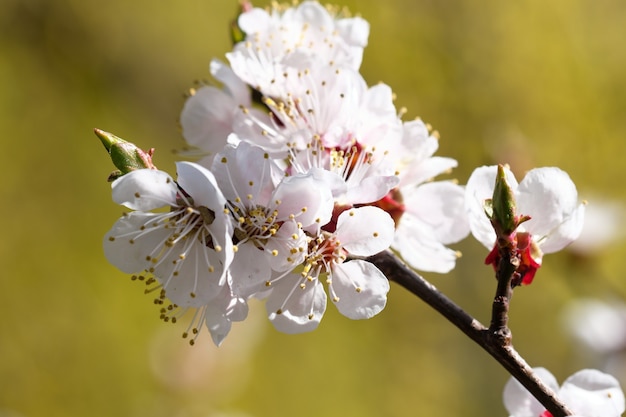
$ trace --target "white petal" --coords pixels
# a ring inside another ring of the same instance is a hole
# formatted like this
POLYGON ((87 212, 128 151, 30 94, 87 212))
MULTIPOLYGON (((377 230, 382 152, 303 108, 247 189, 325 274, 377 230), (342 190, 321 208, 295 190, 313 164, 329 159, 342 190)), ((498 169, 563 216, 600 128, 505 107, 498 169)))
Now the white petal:
MULTIPOLYGON (((218 296, 224 283, 223 277, 226 272, 224 261, 225 252, 219 253, 206 247, 198 241, 185 245, 184 241, 176 244, 160 261, 154 269, 154 275, 164 287, 166 297, 171 301, 181 307, 202 307, 218 296), (181 255, 185 256, 181 261, 181 255)), ((189 239, 195 239, 191 235, 189 239)))
MULTIPOLYGON (((503 396, 504 405, 508 412, 514 417, 538 417, 545 409, 517 380, 511 377, 506 384, 504 389, 503 396)), ((544 368, 533 368, 537 376, 549 387, 556 392, 558 391, 558 383, 553 375, 549 371, 544 368)))
POLYGON ((398 229, 420 223, 422 228, 428 228, 432 231, 431 235, 439 242, 446 244, 455 243, 466 237, 469 232, 469 223, 465 207, 465 191, 463 187, 448 181, 442 181, 423 184, 417 187, 405 187, 401 189, 405 211, 399 222, 398 229))
POLYGON ((319 324, 326 309, 327 299, 323 286, 318 280, 307 282, 298 274, 289 274, 276 283, 272 288, 271 293, 266 303, 266 307, 270 320, 277 330, 285 333, 292 334, 307 332, 316 329, 319 324), (306 282, 305 288, 300 287, 300 282, 306 282))
POLYGON ((229 66, 217 59, 213 59, 210 64, 210 72, 216 79, 223 83, 223 87, 228 91, 237 105, 249 106, 251 101, 249 86, 239 79, 229 66))
MULTIPOLYGON (((415 269, 422 271, 442 273, 448 273, 455 267, 458 256, 457 252, 446 247, 435 238, 429 230, 420 230, 419 225, 409 225, 404 228, 399 228, 396 231, 392 249, 398 252, 405 262, 415 269)), ((406 224, 407 220, 404 216, 401 221, 406 224)))
POLYGON ((138 273, 143 271, 149 267, 151 263, 145 258, 154 251, 170 236, 172 232, 162 227, 144 229, 145 225, 150 225, 153 219, 158 218, 159 214, 135 212, 132 212, 122 217, 114 224, 112 228, 105 236, 103 240, 104 253, 108 261, 123 272, 128 273, 138 273))
POLYGON ((268 258, 269 256, 250 242, 242 244, 238 245, 238 249, 230 266, 230 271, 232 278, 234 291, 238 294, 244 297, 248 297, 260 291, 265 290, 265 283, 271 279, 271 270, 268 258))
POLYGON ((196 206, 204 206, 215 212, 222 212, 226 203, 226 200, 221 191, 212 172, 205 168, 195 163, 182 161, 176 163, 178 175, 178 183, 184 191, 192 197, 196 206))
POLYGON ((271 21, 270 15, 264 10, 260 8, 254 8, 251 10, 246 12, 239 15, 238 20, 238 25, 244 33, 248 34, 252 34, 256 32, 263 31, 267 29, 271 21))
POLYGON ((544 240, 540 242, 540 247, 543 253, 553 253, 563 249, 579 237, 583 228, 586 208, 585 204, 581 204, 560 224, 558 228, 550 232, 550 233, 544 240))
POLYGON ((285 271, 293 269, 304 261, 307 254, 308 244, 309 240, 303 230, 298 225, 296 220, 284 222, 280 227, 277 233, 269 239, 265 247, 271 267, 274 271, 285 271))
POLYGON ((537 239, 543 236, 548 236, 573 214, 578 205, 576 188, 567 173, 557 168, 546 167, 534 169, 528 172, 517 189, 517 208, 518 214, 529 215, 532 219, 524 223, 524 228, 537 239))
MULTIPOLYGON (((484 210, 484 203, 486 199, 492 199, 497 171, 497 166, 483 166, 474 170, 467 182, 465 194, 465 202, 466 208, 469 218, 470 229, 473 236, 486 247, 491 250, 495 244, 496 236, 492 226, 484 210)), ((508 183, 512 190, 517 190, 517 182, 510 170, 505 168, 506 178, 508 183)))
POLYGON ((189 145, 197 147, 211 155, 217 153, 226 143, 227 137, 233 130, 233 124, 238 105, 229 94, 213 86, 203 86, 185 101, 180 117, 183 137, 189 145))
POLYGON ((333 20, 326 9, 323 6, 316 2, 308 1, 297 7, 293 16, 293 19, 299 22, 305 22, 315 27, 328 28, 333 26, 334 24, 333 20))
POLYGON ((232 243, 233 226, 231 222, 231 216, 224 211, 226 200, 213 174, 207 169, 197 164, 189 162, 177 162, 178 182, 181 187, 186 192, 192 197, 195 206, 203 206, 209 208, 214 214, 215 218, 211 224, 207 225, 213 240, 213 246, 219 251, 223 252, 223 261, 226 269, 227 269, 233 256, 232 243))
POLYGON ((399 178, 396 176, 370 176, 365 178, 356 185, 350 184, 344 199, 347 204, 365 204, 374 202, 379 200, 389 193, 399 182, 399 178))
POLYGON ((349 209, 340 214, 337 221, 336 235, 343 248, 352 254, 359 256, 369 256, 380 252, 388 248, 393 241, 395 226, 393 220, 389 214, 379 208, 371 206, 365 206, 359 208, 349 209))
POLYGON ((586 417, 619 417, 625 410, 625 404, 624 395, 617 379, 610 375, 594 369, 586 369, 578 372, 569 377, 563 384, 559 393, 560 397, 573 411, 586 417))
POLYGON ((342 19, 335 22, 341 36, 345 39, 348 44, 363 47, 367 46, 370 27, 367 21, 359 17, 342 19))
POLYGON ((354 319, 367 319, 372 317, 379 313, 386 306, 387 295, 390 287, 387 279, 382 272, 371 263, 361 260, 354 260, 334 266, 332 273, 332 282, 331 286, 334 294, 339 299, 335 303, 340 313, 349 318, 354 319))
POLYGON ((246 142, 241 142, 236 146, 229 145, 216 155, 212 168, 216 181, 223 187, 223 193, 228 200, 233 201, 240 199, 244 205, 269 205, 270 196, 274 190, 274 177, 278 169, 276 165, 269 157, 265 151, 259 147, 246 142))
POLYGON ((171 177, 166 172, 150 169, 139 169, 128 173, 119 178, 112 183, 112 197, 115 202, 134 210, 146 211, 170 205, 175 205, 176 199, 177 188, 171 177))
POLYGON ((274 200, 280 202, 276 207, 279 219, 287 219, 293 217, 305 227, 313 224, 318 223, 322 226, 330 220, 333 208, 333 198, 331 190, 324 182, 312 174, 299 174, 289 177, 285 177, 277 187, 273 196, 274 200))
POLYGON ((431 180, 436 176, 448 171, 458 166, 458 162, 454 159, 445 157, 430 157, 422 161, 415 161, 405 168, 401 170, 401 182, 403 185, 416 184, 420 184, 431 180))
POLYGON ((204 310, 205 324, 210 332, 212 340, 216 346, 220 346, 223 341, 229 332, 233 321, 242 321, 247 317, 248 311, 247 303, 243 299, 238 297, 233 294, 229 286, 225 285, 216 299, 209 303, 204 310))

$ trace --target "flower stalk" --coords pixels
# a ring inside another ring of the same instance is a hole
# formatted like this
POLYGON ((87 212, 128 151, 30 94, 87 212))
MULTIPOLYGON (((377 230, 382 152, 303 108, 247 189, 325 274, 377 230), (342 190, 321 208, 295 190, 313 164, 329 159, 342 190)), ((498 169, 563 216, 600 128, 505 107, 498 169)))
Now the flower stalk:
POLYGON ((555 417, 563 417, 574 414, 536 374, 510 343, 503 345, 500 339, 493 337, 490 328, 485 327, 482 323, 470 315, 421 276, 409 268, 390 251, 385 251, 366 259, 385 274, 389 280, 397 283, 418 297, 443 316, 494 358, 515 378, 555 417))

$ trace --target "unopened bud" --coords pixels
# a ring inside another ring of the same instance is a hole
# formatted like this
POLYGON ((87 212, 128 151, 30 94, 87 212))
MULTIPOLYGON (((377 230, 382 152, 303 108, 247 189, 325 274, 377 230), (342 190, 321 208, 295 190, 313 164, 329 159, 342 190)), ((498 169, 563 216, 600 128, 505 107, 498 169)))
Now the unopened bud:
POLYGON ((157 169, 152 162, 153 148, 146 152, 139 148, 135 145, 120 138, 110 133, 98 129, 94 129, 95 134, 97 135, 105 147, 110 156, 113 163, 118 170, 113 172, 109 177, 109 182, 134 170, 141 169, 157 169))
POLYGON ((494 191, 491 204, 492 206, 492 215, 491 220, 497 224, 501 230, 502 234, 507 235, 511 234, 517 228, 518 224, 516 217, 516 203, 514 194, 510 186, 506 180, 506 174, 503 165, 498 165, 496 180, 494 191))

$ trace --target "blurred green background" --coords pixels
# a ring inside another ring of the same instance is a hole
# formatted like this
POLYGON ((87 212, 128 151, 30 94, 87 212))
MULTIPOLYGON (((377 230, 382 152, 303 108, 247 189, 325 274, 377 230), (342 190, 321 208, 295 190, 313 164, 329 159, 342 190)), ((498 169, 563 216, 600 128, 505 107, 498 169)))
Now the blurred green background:
MULTIPOLYGON (((112 167, 92 128, 103 128, 146 148, 155 147, 158 167, 173 172, 173 149, 183 145, 177 122, 185 91, 195 79, 207 78, 210 58, 223 56, 229 49, 228 24, 236 11, 237 1, 197 0, 176 1, 4 0, 0 6, 0 150, 3 235, 0 244, 0 297, 5 318, 0 321, 0 417, 69 416, 193 417, 358 416, 505 416, 500 394, 508 377, 503 369, 452 326, 404 290, 393 284, 387 309, 375 319, 356 323, 342 317, 331 307, 317 332, 293 337, 276 332, 265 318, 263 306, 253 305, 250 319, 237 325, 219 350, 206 338, 191 348, 179 336, 185 325, 164 325, 142 287, 106 263, 100 239, 122 212, 110 199, 110 187, 105 180, 112 167)), ((591 206, 606 199, 622 202, 625 198, 626 110, 626 2, 619 0, 522 0, 517 2, 453 0, 352 0, 341 3, 371 22, 370 42, 361 68, 370 85, 384 80, 397 93, 397 105, 408 107, 408 117, 420 116, 441 132, 440 154, 460 160, 454 175, 463 184, 475 166, 507 161, 518 175, 535 166, 556 165, 568 171, 591 206)), ((570 301, 581 296, 624 297, 625 243, 618 241, 592 251, 548 255, 533 285, 515 291, 511 322, 515 345, 531 364, 549 367, 560 381, 578 369, 601 365, 601 360, 576 346, 561 325, 561 313, 570 301)), ((464 253, 454 274, 425 276, 482 322, 487 322, 495 283, 490 269, 482 264, 486 250, 470 239, 457 246, 464 253)), ((617 231, 624 229, 620 221, 612 226, 617 231)), ((616 375, 626 384, 626 374, 616 375)))

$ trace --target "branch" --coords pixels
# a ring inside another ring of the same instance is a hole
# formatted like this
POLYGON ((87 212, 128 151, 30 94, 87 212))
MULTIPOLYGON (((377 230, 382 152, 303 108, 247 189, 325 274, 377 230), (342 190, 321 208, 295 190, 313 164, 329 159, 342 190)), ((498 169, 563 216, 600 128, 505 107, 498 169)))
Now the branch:
POLYGON ((463 310, 434 286, 404 264, 399 258, 389 251, 385 251, 366 259, 375 265, 387 276, 389 280, 397 283, 424 301, 447 319, 486 351, 494 358, 514 377, 555 417, 565 417, 574 414, 557 397, 555 393, 538 378, 532 369, 516 351, 510 343, 510 337, 504 338, 494 332, 500 327, 491 330, 463 310))

